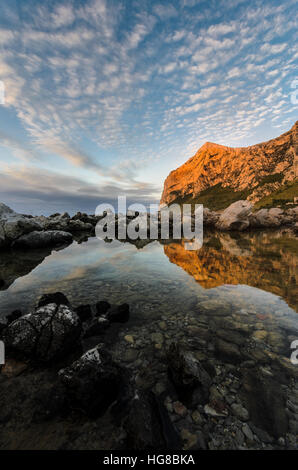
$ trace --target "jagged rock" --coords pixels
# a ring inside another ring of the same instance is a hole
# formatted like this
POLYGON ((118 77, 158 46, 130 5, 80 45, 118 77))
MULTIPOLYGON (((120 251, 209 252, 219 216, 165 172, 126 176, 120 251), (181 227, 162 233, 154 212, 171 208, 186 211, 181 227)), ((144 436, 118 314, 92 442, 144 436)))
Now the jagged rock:
POLYGON ((90 305, 81 305, 75 309, 76 312, 79 317, 83 322, 91 318, 92 314, 91 307, 90 305))
POLYGON ((28 218, 22 215, 15 212, 7 206, 1 203, 0 204, 0 247, 10 243, 18 238, 24 234, 31 233, 29 232, 43 230, 39 223, 32 218, 28 218))
POLYGON ((112 306, 106 313, 106 317, 112 324, 113 322, 120 323, 124 323, 128 321, 130 312, 129 310, 129 306, 127 303, 117 306, 112 306))
POLYGON ((72 235, 70 233, 61 231, 53 230, 41 232, 34 231, 26 235, 24 235, 17 239, 13 244, 13 246, 18 248, 22 247, 27 248, 43 248, 49 246, 71 243, 73 239, 72 235))
POLYGON ((169 368, 170 376, 176 388, 179 393, 190 392, 195 391, 200 403, 206 403, 209 396, 209 389, 212 383, 210 376, 203 366, 194 356, 191 351, 188 351, 183 348, 177 343, 172 343, 167 352, 167 360, 169 368))
POLYGON ((272 208, 270 209, 262 209, 254 213, 249 216, 250 225, 253 227, 262 227, 266 228, 273 227, 279 227, 286 222, 283 209, 277 208, 272 208))
POLYGON ((218 222, 216 223, 216 227, 221 230, 234 230, 241 231, 246 230, 249 226, 248 216, 252 208, 252 203, 248 201, 239 200, 232 204, 227 208, 226 208, 220 216, 218 222))
POLYGON ((51 303, 38 308, 32 312, 19 318, 10 324, 4 332, 4 339, 6 347, 31 358, 46 362, 59 358, 68 353, 75 345, 81 333, 81 326, 79 318, 69 306, 60 304, 51 303))
POLYGON ((89 223, 84 223, 83 221, 79 220, 69 220, 68 225, 70 231, 89 231, 93 230, 93 225, 89 223))
POLYGON ((13 210, 3 203, 0 202, 0 219, 4 219, 9 217, 15 214, 16 214, 13 210))
POLYGON ((121 370, 112 360, 110 355, 103 349, 98 346, 88 351, 70 366, 59 371, 59 376, 61 381, 67 389, 67 394, 70 405, 83 409, 88 415, 97 416, 103 413, 110 404, 117 399, 123 379, 121 370))

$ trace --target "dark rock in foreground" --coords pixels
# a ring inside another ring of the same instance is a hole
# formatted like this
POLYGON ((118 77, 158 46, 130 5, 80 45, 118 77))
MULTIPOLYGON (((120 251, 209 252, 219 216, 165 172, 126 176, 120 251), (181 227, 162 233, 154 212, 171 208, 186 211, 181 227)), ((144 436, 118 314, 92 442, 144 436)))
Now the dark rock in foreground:
POLYGON ((271 435, 275 436, 277 438, 286 434, 288 427, 288 419, 286 411, 286 405, 280 382, 279 383, 271 377, 266 377, 257 370, 255 369, 244 371, 243 386, 244 384, 244 394, 248 409, 254 423, 267 431, 271 435))
POLYGON ((186 397, 195 391, 198 399, 202 404, 207 403, 209 396, 209 390, 212 381, 209 374, 198 360, 194 356, 191 351, 187 351, 178 344, 174 342, 170 347, 167 353, 167 357, 169 368, 170 376, 179 394, 186 397))
POLYGON ((91 318, 92 317, 92 313, 91 306, 89 305, 81 305, 75 309, 76 312, 82 322, 83 322, 91 318))
POLYGON ((136 390, 135 395, 131 403, 127 418, 124 424, 125 429, 127 433, 127 447, 135 450, 154 451, 161 449, 178 449, 181 445, 181 441, 170 420, 165 412, 163 404, 160 404, 152 392, 141 390, 136 390))
POLYGON ((67 305, 52 303, 46 305, 40 306, 34 311, 15 320, 8 326, 4 333, 4 339, 7 349, 11 349, 25 356, 39 361, 48 362, 61 357, 69 352, 75 345, 81 333, 81 324, 79 319, 75 312, 67 305))
POLYGON ((70 406, 79 407, 89 415, 93 416, 97 416, 103 413, 106 409, 117 397, 120 391, 120 386, 122 382, 121 370, 112 360, 110 355, 98 345, 96 348, 88 351, 79 359, 67 368, 60 370, 59 375, 60 379, 67 389, 67 395, 70 406))

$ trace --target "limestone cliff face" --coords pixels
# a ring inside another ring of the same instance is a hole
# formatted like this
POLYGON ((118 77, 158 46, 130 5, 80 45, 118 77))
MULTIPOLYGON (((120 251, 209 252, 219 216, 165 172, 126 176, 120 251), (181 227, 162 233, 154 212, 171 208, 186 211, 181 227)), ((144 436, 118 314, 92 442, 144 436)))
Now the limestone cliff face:
POLYGON ((231 202, 238 199, 248 198, 254 203, 272 192, 278 191, 283 186, 296 179, 298 175, 298 120, 289 132, 267 142, 248 147, 238 148, 233 148, 207 142, 199 149, 197 153, 184 164, 170 173, 165 182, 161 200, 161 204, 169 204, 175 201, 179 202, 183 201, 187 202, 191 198, 195 198, 213 187, 229 188, 229 203, 232 193, 237 195, 231 202))

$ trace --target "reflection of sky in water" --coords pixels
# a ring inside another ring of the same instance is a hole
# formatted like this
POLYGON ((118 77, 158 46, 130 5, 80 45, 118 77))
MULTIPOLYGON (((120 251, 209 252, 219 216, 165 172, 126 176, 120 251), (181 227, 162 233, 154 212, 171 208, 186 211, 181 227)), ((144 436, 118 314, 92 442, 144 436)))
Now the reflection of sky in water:
POLYGON ((137 250, 132 244, 116 242, 106 244, 94 238, 85 243, 79 244, 75 243, 61 251, 55 251, 29 274, 16 280, 8 290, 0 292, 0 300, 1 316, 19 307, 24 312, 36 303, 37 298, 45 292, 63 291, 75 305, 86 303, 93 303, 104 298, 114 302, 130 302, 136 315, 161 315, 166 311, 179 312, 188 311, 202 302, 215 301, 228 305, 239 313, 253 313, 267 315, 274 315, 282 322, 284 317, 295 319, 295 313, 281 298, 268 292, 244 285, 222 286, 204 290, 189 274, 175 264, 170 262, 164 251, 163 246, 156 242, 148 245, 141 250, 137 250))

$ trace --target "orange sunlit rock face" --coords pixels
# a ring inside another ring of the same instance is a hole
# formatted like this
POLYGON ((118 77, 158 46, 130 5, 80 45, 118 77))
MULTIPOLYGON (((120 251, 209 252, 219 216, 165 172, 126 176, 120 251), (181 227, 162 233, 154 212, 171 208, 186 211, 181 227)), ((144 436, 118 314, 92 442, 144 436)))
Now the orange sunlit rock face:
MULTIPOLYGON (((199 149, 195 155, 184 164, 171 172, 165 181, 161 204, 169 204, 177 199, 183 199, 189 196, 196 197, 202 191, 219 184, 231 188, 236 192, 256 188, 261 180, 269 175, 282 174, 282 183, 293 181, 298 175, 298 120, 291 130, 277 138, 267 142, 248 147, 238 148, 233 148, 207 142, 199 149)), ((263 197, 263 193, 256 192, 253 198, 253 203, 263 197)))

